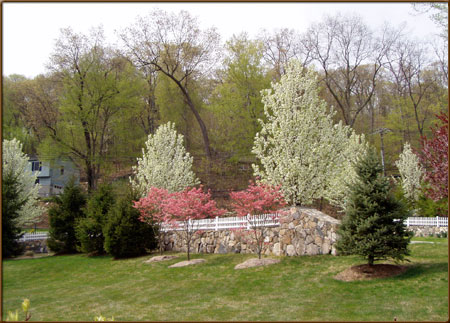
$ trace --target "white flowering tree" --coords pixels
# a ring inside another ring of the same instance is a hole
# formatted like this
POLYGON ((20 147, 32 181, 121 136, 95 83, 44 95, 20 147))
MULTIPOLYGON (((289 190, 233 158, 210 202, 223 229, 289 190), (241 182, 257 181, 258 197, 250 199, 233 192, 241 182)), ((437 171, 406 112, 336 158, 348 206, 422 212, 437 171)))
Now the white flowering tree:
POLYGON ((137 159, 138 165, 133 167, 134 177, 130 178, 132 186, 140 192, 144 197, 152 187, 163 188, 171 192, 182 191, 187 187, 196 185, 200 183, 192 170, 193 158, 185 149, 183 143, 183 135, 177 134, 174 123, 169 122, 166 124, 159 126, 155 133, 148 136, 145 149, 143 149, 143 157, 137 159))
POLYGON ((19 212, 19 216, 17 219, 17 226, 20 227, 38 222, 40 217, 45 209, 38 204, 38 193, 40 185, 35 183, 39 173, 35 172, 33 173, 30 166, 28 157, 22 150, 22 144, 15 138, 11 140, 3 140, 2 155, 2 171, 4 176, 8 173, 10 173, 17 178, 20 186, 20 195, 18 199, 26 201, 24 205, 19 212))
POLYGON ((332 155, 331 164, 328 170, 327 185, 323 195, 331 204, 345 210, 347 203, 351 187, 356 183, 358 177, 354 166, 359 159, 366 155, 368 144, 365 139, 364 135, 358 135, 348 126, 343 126, 341 122, 335 126, 333 145, 334 150, 332 155))
POLYGON ((399 155, 399 159, 395 163, 400 173, 401 179, 401 183, 402 187, 405 197, 411 201, 417 201, 419 197, 421 188, 422 180, 425 172, 419 161, 418 156, 413 152, 409 143, 405 143, 402 153, 399 155))
POLYGON ((334 124, 332 118, 334 113, 330 113, 325 102, 319 98, 319 89, 316 73, 312 70, 306 71, 298 61, 292 61, 287 66, 286 73, 278 83, 272 84, 273 90, 264 90, 263 95, 264 111, 267 121, 260 120, 262 127, 261 131, 256 136, 252 151, 260 161, 260 165, 253 165, 254 175, 260 177, 261 181, 274 185, 281 185, 286 201, 291 204, 303 205, 312 203, 314 199, 326 198, 332 203, 344 208, 347 189, 345 183, 350 182, 356 175, 352 167, 352 162, 358 158, 365 146, 364 138, 356 135, 349 127, 341 124, 334 124))

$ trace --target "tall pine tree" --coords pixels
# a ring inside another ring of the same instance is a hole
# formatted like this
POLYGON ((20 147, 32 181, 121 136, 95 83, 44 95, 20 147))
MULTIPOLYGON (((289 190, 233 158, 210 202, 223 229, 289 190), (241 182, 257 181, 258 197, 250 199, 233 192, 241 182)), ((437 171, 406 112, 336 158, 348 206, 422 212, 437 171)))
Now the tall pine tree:
POLYGON ((12 172, 7 172, 3 174, 2 181, 2 254, 3 258, 15 256, 19 255, 22 251, 22 247, 17 240, 22 236, 20 228, 18 224, 18 219, 20 215, 20 211, 26 202, 22 195, 20 182, 17 176, 12 172))
POLYGON ((374 261, 386 259, 403 260, 404 256, 409 254, 407 247, 412 234, 405 229, 403 221, 409 215, 405 206, 391 194, 388 179, 382 175, 382 167, 376 153, 373 149, 355 165, 358 178, 356 184, 350 189, 349 203, 339 231, 340 238, 337 243, 337 249, 343 254, 357 254, 367 259, 369 265, 373 265, 374 261))

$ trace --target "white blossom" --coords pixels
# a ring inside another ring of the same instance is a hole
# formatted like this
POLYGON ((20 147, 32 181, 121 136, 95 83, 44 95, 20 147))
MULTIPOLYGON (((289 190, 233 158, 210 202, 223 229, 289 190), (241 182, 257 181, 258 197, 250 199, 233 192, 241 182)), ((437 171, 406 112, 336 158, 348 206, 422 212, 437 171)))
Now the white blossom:
POLYGON ((347 184, 352 182, 356 175, 352 167, 352 162, 356 160, 365 148, 364 138, 355 134, 350 128, 341 124, 334 124, 332 119, 334 112, 328 112, 326 103, 319 98, 319 89, 316 73, 312 70, 305 71, 299 62, 291 61, 287 67, 286 73, 278 83, 272 84, 273 91, 269 89, 262 92, 263 96, 264 110, 267 121, 260 120, 262 127, 261 131, 256 135, 252 152, 257 156, 261 165, 253 165, 255 176, 260 177, 262 181, 275 185, 281 185, 283 192, 288 203, 301 205, 310 204, 316 199, 323 197, 327 198, 331 203, 344 207, 346 193, 348 189, 347 184))
POLYGON ((359 135, 354 132, 350 127, 339 124, 336 129, 333 147, 334 147, 334 159, 329 170, 328 183, 323 196, 333 205, 345 210, 347 203, 351 187, 356 183, 358 177, 354 166, 360 158, 366 154, 368 147, 368 145, 363 134, 359 135))
POLYGON ((402 188, 406 198, 412 201, 417 201, 420 195, 421 183, 425 172, 419 161, 419 159, 416 154, 414 154, 409 143, 405 143, 403 151, 399 156, 399 160, 396 161, 395 164, 400 172, 402 188))
POLYGON ((2 166, 3 176, 10 172, 13 176, 17 177, 20 188, 20 193, 19 198, 26 201, 23 207, 19 211, 19 216, 17 219, 17 225, 21 227, 28 224, 32 224, 38 222, 40 217, 44 211, 43 207, 39 206, 38 201, 38 194, 40 185, 35 183, 39 172, 32 172, 29 162, 28 156, 22 152, 22 144, 15 138, 11 140, 3 140, 2 155, 2 166))
POLYGON ((138 190, 143 196, 146 195, 151 187, 163 188, 171 192, 181 191, 187 187, 199 184, 199 181, 192 170, 193 158, 185 149, 183 145, 183 135, 177 134, 174 123, 168 122, 167 124, 159 126, 154 135, 150 134, 145 145, 147 149, 143 149, 143 157, 137 159, 138 165, 133 167, 134 177, 130 179, 132 186, 138 190))

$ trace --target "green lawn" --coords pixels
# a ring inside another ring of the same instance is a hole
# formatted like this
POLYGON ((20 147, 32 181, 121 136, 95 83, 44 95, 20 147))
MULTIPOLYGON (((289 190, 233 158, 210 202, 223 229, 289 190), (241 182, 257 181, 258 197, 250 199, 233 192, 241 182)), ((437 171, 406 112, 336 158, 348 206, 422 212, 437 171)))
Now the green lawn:
MULTIPOLYGON (((369 281, 345 282, 334 280, 333 276, 350 266, 363 263, 358 257, 317 256, 283 257, 280 264, 234 271, 233 266, 254 255, 215 254, 193 255, 194 258, 205 258, 208 262, 191 267, 166 268, 180 259, 150 265, 142 263, 147 257, 113 261, 110 257, 89 258, 83 255, 48 257, 38 259, 8 260, 3 262, 3 316, 10 310, 19 309, 23 298, 31 299, 32 320, 59 321, 78 320, 89 321, 99 314, 109 317, 114 316, 116 320, 179 321, 235 320, 244 321, 266 320, 271 321, 287 320, 306 321, 318 320, 351 321, 393 321, 395 316, 398 321, 448 321, 448 240, 436 238, 416 238, 436 243, 432 244, 412 244, 408 272, 394 278, 369 281)), ((187 259, 183 253, 181 260, 187 259)))

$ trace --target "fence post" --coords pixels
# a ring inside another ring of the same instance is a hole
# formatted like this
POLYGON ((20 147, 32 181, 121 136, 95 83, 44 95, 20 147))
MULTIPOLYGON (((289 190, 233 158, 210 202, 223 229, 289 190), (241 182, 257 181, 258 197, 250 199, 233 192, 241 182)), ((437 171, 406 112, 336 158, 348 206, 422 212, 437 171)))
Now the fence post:
POLYGON ((406 221, 406 224, 408 228, 409 226, 409 216, 406 221))
POLYGON ((439 226, 439 216, 436 216, 436 224, 438 228, 439 226))
POLYGON ((218 216, 216 216, 215 219, 215 231, 218 231, 218 216))
POLYGON ((250 219, 250 214, 247 214, 247 230, 250 230, 250 222, 249 217, 250 219))

